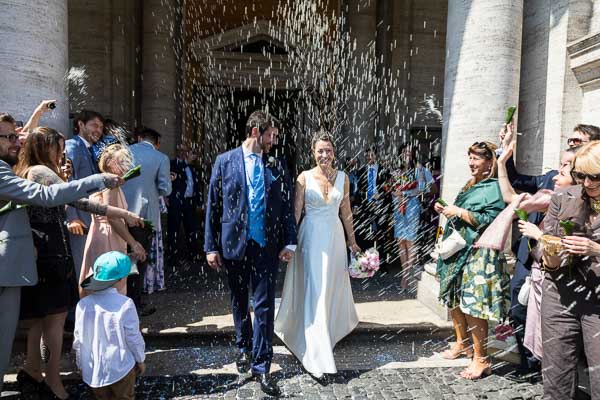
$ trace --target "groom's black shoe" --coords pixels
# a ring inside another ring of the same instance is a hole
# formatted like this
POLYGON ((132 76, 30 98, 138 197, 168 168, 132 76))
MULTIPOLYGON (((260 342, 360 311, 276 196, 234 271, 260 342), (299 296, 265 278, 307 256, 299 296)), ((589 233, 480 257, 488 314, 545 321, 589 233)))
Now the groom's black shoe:
POLYGON ((276 382, 270 375, 266 373, 262 374, 253 373, 252 375, 254 379, 260 383, 261 389, 267 395, 275 397, 280 396, 281 392, 276 382))
POLYGON ((243 352, 238 355, 238 357, 236 361, 236 366, 239 373, 247 373, 250 369, 251 362, 252 356, 250 352, 243 352))

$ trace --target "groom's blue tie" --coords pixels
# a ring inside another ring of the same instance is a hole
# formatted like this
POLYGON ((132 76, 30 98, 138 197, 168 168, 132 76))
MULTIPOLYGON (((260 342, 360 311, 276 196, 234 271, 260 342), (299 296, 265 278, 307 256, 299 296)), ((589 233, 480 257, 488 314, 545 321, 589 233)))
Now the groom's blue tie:
POLYGON ((266 243, 265 234, 265 196, 264 176, 260 158, 254 153, 250 155, 253 161, 253 167, 251 173, 251 184, 248 188, 249 208, 249 228, 248 239, 252 239, 258 243, 261 247, 265 247, 266 243))

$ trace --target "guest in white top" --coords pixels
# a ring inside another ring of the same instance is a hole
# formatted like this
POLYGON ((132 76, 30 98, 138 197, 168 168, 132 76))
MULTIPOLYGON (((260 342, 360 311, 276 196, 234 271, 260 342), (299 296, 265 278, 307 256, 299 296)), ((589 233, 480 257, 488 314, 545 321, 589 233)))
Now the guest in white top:
POLYGON ((139 328, 139 318, 133 302, 130 298, 120 294, 113 286, 131 273, 131 262, 128 256, 120 252, 112 251, 100 256, 93 265, 94 273, 80 285, 93 294, 81 299, 77 305, 73 348, 76 353, 76 360, 84 382, 90 386, 98 399, 112 398, 127 399, 134 399, 136 375, 145 372, 145 344, 139 328))

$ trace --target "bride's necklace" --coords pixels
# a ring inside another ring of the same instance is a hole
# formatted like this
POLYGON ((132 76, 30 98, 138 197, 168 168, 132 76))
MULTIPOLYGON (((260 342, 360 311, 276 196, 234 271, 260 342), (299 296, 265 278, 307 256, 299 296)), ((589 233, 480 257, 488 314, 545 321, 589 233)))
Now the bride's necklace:
POLYGON ((329 185, 333 186, 335 183, 335 176, 337 175, 337 171, 334 169, 332 169, 332 172, 328 174, 328 173, 323 172, 323 173, 326 178, 325 188, 324 193, 325 197, 328 197, 329 193, 329 185))

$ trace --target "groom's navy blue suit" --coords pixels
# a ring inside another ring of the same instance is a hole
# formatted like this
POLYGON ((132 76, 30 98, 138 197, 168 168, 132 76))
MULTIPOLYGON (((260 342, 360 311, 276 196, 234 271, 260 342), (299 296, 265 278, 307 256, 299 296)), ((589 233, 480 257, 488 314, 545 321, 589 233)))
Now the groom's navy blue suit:
POLYGON ((246 170, 243 151, 240 147, 218 156, 213 167, 209 187, 206 211, 205 238, 204 250, 208 253, 217 251, 222 255, 231 291, 232 309, 236 332, 236 343, 239 349, 244 352, 252 351, 252 372, 261 374, 269 372, 273 352, 272 347, 275 290, 278 267, 278 254, 287 245, 295 245, 297 240, 296 225, 292 208, 293 200, 290 177, 281 161, 271 158, 272 162, 260 161, 263 173, 260 178, 264 184, 264 205, 259 220, 264 221, 264 226, 252 226, 252 231, 259 231, 263 233, 259 240, 250 239, 249 197, 248 176, 252 172, 246 170), (253 290, 255 322, 253 332, 248 303, 250 282, 253 290))

